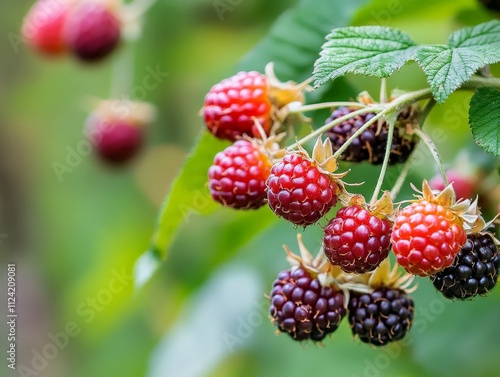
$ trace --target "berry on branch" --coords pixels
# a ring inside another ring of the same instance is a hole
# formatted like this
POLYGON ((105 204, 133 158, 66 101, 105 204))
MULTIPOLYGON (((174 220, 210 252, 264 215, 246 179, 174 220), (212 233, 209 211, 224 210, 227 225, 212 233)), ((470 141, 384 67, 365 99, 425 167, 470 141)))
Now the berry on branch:
POLYGON ((463 300, 473 298, 478 295, 487 295, 495 286, 498 280, 500 265, 500 249, 496 240, 490 233, 484 232, 468 235, 466 244, 461 248, 452 265, 430 277, 435 287, 447 298, 463 300))
MULTIPOLYGON (((389 126, 387 122, 379 120, 368 127, 361 135, 354 139, 342 154, 339 159, 351 162, 358 162, 367 161, 375 165, 382 163, 385 155, 389 126)), ((418 119, 418 114, 413 106, 403 110, 398 116, 395 128, 389 160, 389 164, 393 164, 402 163, 406 161, 416 145, 416 137, 407 132, 415 125, 418 119)), ((347 140, 366 123, 375 116, 375 113, 368 113, 352 117, 333 127, 326 133, 332 142, 334 152, 340 149, 347 140)), ((357 109, 345 107, 339 107, 333 111, 331 115, 324 123, 327 124, 351 113, 357 109)))
POLYGON ((421 276, 428 276, 436 273, 451 265, 457 254, 466 241, 466 233, 483 227, 484 223, 477 210, 477 201, 471 204, 470 200, 455 202, 455 194, 451 184, 436 196, 432 191, 428 183, 424 180, 422 193, 412 204, 402 210, 395 219, 392 236, 393 247, 398 263, 411 273, 421 276))
POLYGON ((414 277, 408 274, 402 275, 395 264, 391 272, 389 259, 385 259, 378 269, 368 274, 351 276, 352 281, 341 285, 345 287, 351 286, 348 310, 348 318, 353 335, 366 343, 376 346, 384 346, 392 342, 401 340, 411 328, 414 312, 414 303, 408 293, 416 288, 410 288, 414 277))
POLYGON ((268 204, 275 214, 296 225, 304 227, 315 223, 325 215, 336 203, 339 195, 343 195, 345 191, 343 183, 340 179, 348 173, 338 174, 333 173, 337 168, 337 164, 332 152, 330 140, 326 139, 324 143, 318 138, 311 159, 304 149, 300 148, 297 152, 292 152, 285 155, 282 160, 272 166, 270 175, 267 181, 268 193, 268 204))
POLYGON ((111 164, 118 165, 122 164, 128 161, 137 154, 143 142, 145 129, 155 118, 155 110, 153 106, 147 103, 130 101, 125 103, 118 100, 107 100, 100 102, 96 109, 91 113, 86 122, 86 131, 99 156, 105 161, 111 164), (124 107, 128 110, 124 112, 124 107))
POLYGON ((50 55, 59 55, 63 53, 68 49, 63 35, 63 31, 65 23, 72 5, 70 1, 48 0, 38 0, 33 5, 25 17, 22 27, 22 36, 27 40, 28 44, 45 54, 50 55))
POLYGON ((391 243, 392 224, 390 220, 393 210, 390 194, 386 192, 382 198, 370 207, 361 195, 354 195, 350 200, 347 206, 340 209, 335 216, 324 229, 324 239, 323 239, 325 255, 333 265, 338 265, 344 271, 348 273, 365 273, 374 270, 388 255, 391 243))
POLYGON ((346 303, 344 293, 327 279, 322 279, 327 276, 328 266, 321 252, 316 259, 309 253, 303 244, 299 233, 298 240, 301 253, 301 258, 295 255, 285 246, 292 268, 281 272, 273 283, 270 298, 270 312, 273 322, 280 332, 286 333, 293 339, 297 341, 309 340, 320 341, 337 329, 346 312, 346 303))
POLYGON ((213 199, 225 206, 237 209, 256 209, 266 204, 267 200, 267 192, 266 181, 270 173, 271 164, 271 157, 269 151, 264 144, 254 140, 241 139, 217 154, 214 159, 214 164, 208 169, 209 185, 209 189, 213 199))
POLYGON ((305 103, 303 91, 307 88, 307 83, 297 84, 292 82, 282 83, 274 75, 272 62, 266 66, 266 75, 254 71, 248 72, 242 72, 223 80, 211 88, 205 99, 202 112, 206 126, 210 132, 219 138, 233 141, 242 136, 246 135, 252 137, 262 137, 261 133, 256 129, 255 124, 259 123, 267 136, 271 134, 271 130, 274 123, 278 126, 283 122, 287 116, 286 106, 293 102, 305 103))
POLYGON ((121 37, 121 31, 122 23, 119 17, 119 2, 111 0, 92 0, 81 2, 73 9, 67 20, 65 27, 65 37, 70 48, 75 55, 83 61, 92 62, 100 60, 109 55, 119 44, 121 37))

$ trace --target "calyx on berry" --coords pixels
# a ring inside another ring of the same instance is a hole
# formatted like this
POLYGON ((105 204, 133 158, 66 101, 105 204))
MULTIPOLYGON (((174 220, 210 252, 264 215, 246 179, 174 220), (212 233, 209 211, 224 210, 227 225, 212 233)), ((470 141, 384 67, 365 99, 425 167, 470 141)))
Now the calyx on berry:
POLYGON ((301 256, 294 255, 286 246, 284 247, 288 255, 288 259, 292 265, 291 269, 281 272, 273 284, 269 298, 271 302, 270 309, 271 320, 276 326, 279 332, 287 333, 293 339, 297 341, 309 340, 320 341, 336 330, 346 313, 347 303, 345 293, 338 288, 333 280, 325 278, 328 273, 329 267, 321 251, 315 259, 305 247, 299 233, 298 240, 301 256))
MULTIPOLYGON (((455 192, 452 184, 450 184, 441 191, 436 190, 432 190, 427 180, 423 180, 421 195, 416 195, 417 200, 422 200, 439 205, 451 210, 455 214, 456 218, 461 224, 467 234, 475 233, 485 228, 485 222, 478 207, 478 201, 477 197, 473 202, 469 199, 464 200, 460 199, 457 201, 455 192)), ((413 187, 415 191, 420 192, 414 186, 413 187)))

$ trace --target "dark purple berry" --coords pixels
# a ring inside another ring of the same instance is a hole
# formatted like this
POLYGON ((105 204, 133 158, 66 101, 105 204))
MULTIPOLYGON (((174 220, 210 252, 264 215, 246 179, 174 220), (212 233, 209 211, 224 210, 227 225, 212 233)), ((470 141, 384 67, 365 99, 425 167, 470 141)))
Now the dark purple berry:
POLYGON ((500 261, 500 252, 491 235, 487 233, 483 234, 469 235, 465 244, 460 250, 451 266, 431 276, 431 279, 435 287, 446 297, 452 299, 456 298, 462 300, 473 298, 477 295, 486 295, 495 287, 499 275, 500 261))
MULTIPOLYGON (((388 125, 385 121, 379 126, 378 122, 375 122, 350 144, 339 159, 352 162, 356 162, 369 161, 372 165, 381 164, 384 158, 388 135, 388 125)), ((406 124, 414 122, 414 115, 411 109, 405 109, 399 114, 395 129, 389 161, 391 165, 405 162, 415 147, 416 141, 414 137, 406 134, 406 124)), ((376 115, 372 113, 355 116, 345 121, 339 125, 333 127, 327 133, 332 142, 334 151, 336 151, 361 127, 376 115)), ((354 109, 345 107, 340 107, 333 111, 331 115, 325 122, 325 124, 329 123, 354 111, 354 109)))
POLYGON ((348 307, 349 313, 349 321, 353 335, 359 337, 361 341, 377 346, 383 346, 403 338, 412 325, 414 310, 414 305, 413 301, 403 290, 383 287, 375 290, 371 293, 363 293, 351 292, 351 295, 348 307))
POLYGON ((270 313, 279 331, 287 333, 295 340, 300 341, 310 339, 314 341, 320 341, 337 329, 346 312, 344 305, 344 294, 340 291, 333 287, 322 287, 318 279, 313 278, 302 266, 288 270, 282 271, 274 282, 270 296, 270 313))

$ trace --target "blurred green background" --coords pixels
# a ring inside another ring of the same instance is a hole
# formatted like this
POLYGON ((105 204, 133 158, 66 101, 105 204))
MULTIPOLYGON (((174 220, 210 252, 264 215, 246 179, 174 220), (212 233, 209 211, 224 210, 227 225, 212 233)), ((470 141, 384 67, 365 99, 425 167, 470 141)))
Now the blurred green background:
MULTIPOLYGON (((135 289, 132 277, 135 262, 148 247, 162 199, 203 127, 198 113, 210 86, 240 69, 263 70, 266 61, 275 60, 280 79, 300 81, 308 77, 325 33, 334 26, 376 24, 400 27, 420 43, 444 43, 452 30, 493 18, 474 1, 458 0, 326 1, 204 0, 158 1, 145 16, 143 33, 138 42, 124 46, 110 59, 96 66, 85 66, 72 59, 48 59, 38 56, 16 38, 23 18, 32 2, 2 2, 0 58, 0 225, 2 260, 18 264, 18 367, 27 366, 32 372, 18 370, 11 375, 62 377, 278 376, 331 375, 346 376, 499 376, 498 354, 500 350, 500 289, 474 302, 453 303, 442 300, 426 279, 418 280, 415 325, 406 343, 381 350, 353 341, 346 323, 321 347, 313 344, 299 345, 284 335, 277 336, 267 318, 267 302, 264 296, 278 272, 286 267, 282 243, 297 251, 294 227, 273 218, 267 208, 245 215, 221 209, 206 217, 193 213, 184 220, 166 261, 140 289, 135 289), (138 159, 125 169, 111 169, 90 156, 73 156, 84 140, 83 124, 88 112, 88 97, 109 98, 114 64, 134 56, 133 74, 115 79, 119 86, 132 79, 132 89, 140 86, 149 69, 158 69, 169 74, 142 99, 156 104, 159 114, 148 135, 148 144, 138 159), (57 177, 53 163, 69 164, 71 171, 57 177), (51 360, 32 362, 38 353, 53 351, 51 360), (272 36, 253 49, 272 29, 272 36), (61 335, 71 326, 74 336, 61 335), (302 48, 293 48, 295 39, 302 48)), ((447 138, 436 141, 448 166, 468 152, 468 162, 487 165, 492 162, 472 145, 466 119, 469 94, 459 93, 433 111, 427 126, 430 134, 448 128, 447 138)), ((361 90, 370 90, 377 97, 379 80, 350 76, 311 96, 311 100, 354 98, 361 90)), ((426 86, 424 76, 415 66, 408 66, 389 80, 389 88, 414 89, 426 86)), ((379 169, 362 165, 349 175, 349 180, 367 182, 359 191, 366 194, 372 191, 379 169)), ((418 182, 435 174, 431 159, 423 150, 409 180, 418 182)), ((319 247, 322 229, 314 226, 304 233, 305 242, 313 251, 319 247)), ((392 169, 385 187, 389 187, 398 170, 392 169)), ((318 113, 315 119, 317 126, 328 114, 318 113)), ((11 372, 2 363, 0 376, 11 372)), ((498 177, 493 178, 491 187, 498 189, 498 177)), ((2 267, 2 288, 7 279, 2 267)), ((7 297, 2 292, 2 308, 7 297)))

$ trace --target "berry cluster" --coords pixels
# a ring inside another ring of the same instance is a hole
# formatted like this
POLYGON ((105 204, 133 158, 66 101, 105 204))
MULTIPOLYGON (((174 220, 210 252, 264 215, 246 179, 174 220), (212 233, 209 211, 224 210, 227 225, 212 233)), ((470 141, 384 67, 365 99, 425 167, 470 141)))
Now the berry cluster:
POLYGON ((42 53, 49 55, 60 55, 69 51, 82 61, 91 62, 101 60, 110 54, 120 44, 122 24, 120 13, 120 3, 112 0, 92 0, 88 1, 78 0, 38 0, 29 11, 24 20, 21 33, 28 43, 42 53))
POLYGON ((446 176, 452 183, 434 177, 429 185, 425 179, 415 198, 393 205, 400 186, 379 196, 384 167, 371 201, 367 202, 362 195, 348 192, 343 178, 349 172, 337 173, 338 161, 389 165, 410 162, 409 158, 423 132, 419 126, 422 121, 418 103, 402 109, 392 123, 380 115, 380 107, 364 92, 351 107, 336 106, 322 128, 312 133, 319 136, 310 155, 302 146, 312 135, 287 147, 284 143, 291 132, 289 125, 301 106, 305 109, 303 91, 306 85, 280 84, 269 69, 265 75, 255 72, 242 72, 215 85, 206 96, 203 113, 207 129, 216 137, 228 140, 234 143, 217 154, 208 173, 208 186, 213 198, 224 206, 239 209, 256 209, 266 204, 278 216, 297 226, 306 227, 317 223, 329 214, 331 209, 339 205, 337 212, 325 225, 321 251, 315 259, 307 250, 298 234, 301 256, 296 256, 286 247, 292 267, 280 273, 273 284, 270 296, 270 315, 278 330, 298 341, 307 340, 320 341, 337 329, 342 319, 347 316, 353 335, 365 342, 379 347, 401 339, 411 328, 415 305, 409 294, 414 276, 429 277, 434 285, 445 297, 463 300, 488 293, 496 284, 499 274, 500 253, 498 243, 481 216, 477 202, 470 199, 475 189, 471 182, 451 170, 446 176), (397 263, 391 270, 389 258, 391 249, 397 263))

